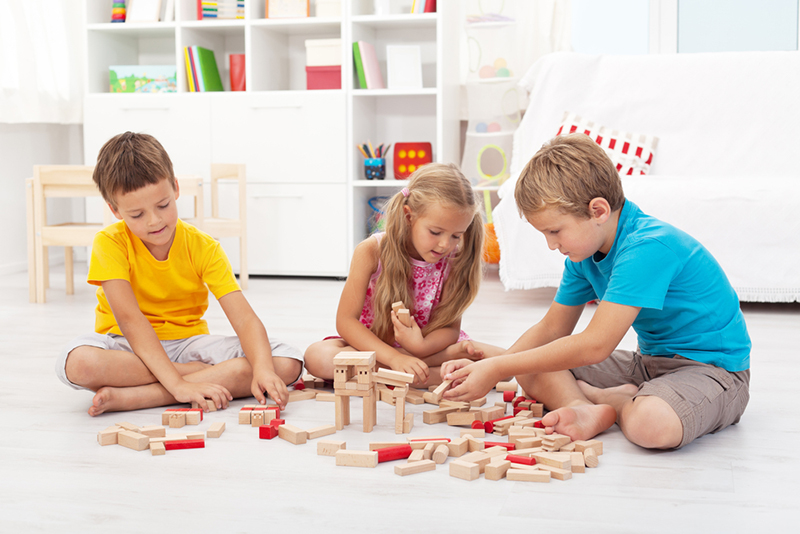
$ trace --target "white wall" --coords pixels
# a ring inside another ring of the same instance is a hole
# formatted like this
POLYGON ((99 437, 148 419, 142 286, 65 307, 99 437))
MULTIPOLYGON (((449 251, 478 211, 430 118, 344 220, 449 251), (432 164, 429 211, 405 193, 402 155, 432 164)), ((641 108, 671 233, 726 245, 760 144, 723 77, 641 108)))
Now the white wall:
MULTIPOLYGON (((32 169, 34 164, 83 164, 83 129, 81 125, 39 124, 0 124, 0 208, 0 251, 0 275, 27 270, 26 209, 24 179, 32 176, 32 169)), ((49 222, 80 220, 83 215, 82 205, 68 199, 53 199, 49 204, 49 222)), ((54 247, 51 252, 51 263, 63 262, 63 250, 54 247)))

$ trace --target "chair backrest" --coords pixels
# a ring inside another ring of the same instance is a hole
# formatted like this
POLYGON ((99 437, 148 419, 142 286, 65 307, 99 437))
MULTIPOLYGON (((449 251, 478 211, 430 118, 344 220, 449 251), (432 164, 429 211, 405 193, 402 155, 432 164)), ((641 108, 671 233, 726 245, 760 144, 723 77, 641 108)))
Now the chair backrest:
POLYGON ((239 219, 246 222, 246 165, 242 164, 227 164, 213 163, 211 166, 211 188, 212 218, 219 218, 219 180, 226 179, 236 180, 238 184, 239 219))
MULTIPOLYGON (((34 210, 37 225, 47 225, 46 198, 63 198, 96 197, 102 196, 92 178, 94 167, 78 165, 35 165, 33 178, 34 210)), ((107 225, 112 223, 112 214, 104 203, 103 218, 103 224, 107 225)))

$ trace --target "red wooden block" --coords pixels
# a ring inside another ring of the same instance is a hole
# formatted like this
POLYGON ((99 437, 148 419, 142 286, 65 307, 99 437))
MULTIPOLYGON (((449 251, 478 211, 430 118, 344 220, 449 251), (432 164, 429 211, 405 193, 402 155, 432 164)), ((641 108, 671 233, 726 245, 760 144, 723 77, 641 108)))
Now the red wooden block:
POLYGON ((194 411, 199 412, 200 416, 200 420, 202 423, 203 419, 203 410, 199 408, 194 408, 196 409, 188 409, 185 411, 194 411))
POLYGON ((378 463, 395 460, 408 458, 412 452, 412 446, 405 444, 396 446, 378 449, 378 463))
POLYGON ((294 384, 293 389, 296 390, 304 390, 306 386, 302 380, 299 380, 294 384))
POLYGON ((493 420, 485 422, 484 424, 484 428, 487 433, 492 433, 494 429, 494 423, 500 421, 514 417, 513 415, 511 416, 507 416, 493 420))
POLYGON ((503 401, 506 402, 511 402, 513 401, 515 392, 511 391, 504 391, 503 394, 503 401))
POLYGON ((519 396, 513 399, 513 406, 516 407, 518 406, 520 402, 524 401, 527 399, 523 396, 519 396))
POLYGON ((472 429, 482 429, 484 428, 484 424, 482 421, 476 420, 475 422, 474 420, 471 426, 472 429))
POLYGON ((513 409, 513 414, 514 416, 518 415, 519 412, 524 410, 524 408, 522 407, 516 407, 514 408, 513 409))
POLYGON ((197 439, 195 440, 180 440, 168 441, 164 442, 165 449, 168 450, 189 449, 198 448, 205 448, 205 439, 197 439))
POLYGON ((485 448, 495 447, 493 446, 498 446, 506 448, 508 450, 515 450, 515 444, 511 443, 499 442, 492 442, 486 441, 484 442, 485 448))
POLYGON ((277 429, 278 426, 285 424, 285 420, 283 419, 273 419, 269 424, 277 429))
POLYGON ((270 440, 278 436, 278 429, 276 426, 268 425, 263 425, 259 427, 259 439, 265 439, 270 440))
POLYGON ((531 466, 536 464, 536 459, 531 457, 520 456, 514 455, 507 455, 505 460, 515 463, 527 465, 531 466))
POLYGON ((536 421, 533 426, 536 428, 545 428, 541 421, 536 421))

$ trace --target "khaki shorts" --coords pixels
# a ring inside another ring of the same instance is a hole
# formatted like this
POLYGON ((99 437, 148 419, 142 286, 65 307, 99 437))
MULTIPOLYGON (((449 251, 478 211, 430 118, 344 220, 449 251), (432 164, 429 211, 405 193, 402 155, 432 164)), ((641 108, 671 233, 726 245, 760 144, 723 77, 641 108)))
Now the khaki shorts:
MULTIPOLYGON (((205 335, 198 335, 187 338, 175 340, 161 340, 161 344, 170 360, 176 363, 187 363, 197 361, 212 365, 231 359, 245 356, 239 340, 237 336, 205 335)), ((87 389, 73 383, 68 380, 65 369, 68 356, 71 351, 80 346, 92 346, 107 350, 117 350, 129 352, 133 352, 126 338, 120 335, 92 333, 80 336, 64 347, 56 362, 55 371, 59 379, 65 384, 75 389, 87 389)), ((273 357, 282 357, 294 359, 303 363, 302 353, 296 348, 287 344, 271 340, 271 351, 273 357)), ((302 374, 302 366, 298 379, 302 374)))
POLYGON ((679 448, 708 433, 714 433, 739 421, 749 401, 749 386, 750 370, 730 372, 722 368, 688 359, 680 356, 668 357, 647 356, 638 352, 617 350, 601 363, 570 370, 576 379, 582 380, 596 387, 605 388, 628 384, 639 386, 637 396, 656 396, 667 402, 679 417, 683 425, 683 438, 679 448))

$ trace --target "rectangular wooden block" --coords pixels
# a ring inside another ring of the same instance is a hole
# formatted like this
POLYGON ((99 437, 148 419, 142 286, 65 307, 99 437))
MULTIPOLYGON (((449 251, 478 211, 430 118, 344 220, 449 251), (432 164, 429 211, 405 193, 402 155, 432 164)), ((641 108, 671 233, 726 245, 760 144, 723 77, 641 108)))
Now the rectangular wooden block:
POLYGON ((338 466, 363 467, 368 467, 373 468, 377 466, 378 462, 378 451, 349 451, 342 449, 335 452, 336 464, 338 466))
POLYGON ((381 368, 377 371, 376 376, 379 377, 402 382, 406 384, 411 384, 414 380, 414 376, 413 374, 396 371, 384 368, 381 368))
POLYGON ((177 412, 169 414, 169 428, 182 428, 186 423, 186 414, 183 412, 177 412))
POLYGON ((593 448, 597 456, 603 455, 603 445, 602 441, 596 440, 580 440, 575 442, 575 452, 584 452, 586 448, 593 448))
POLYGON ((151 426, 141 427, 139 433, 146 435, 149 437, 162 437, 166 436, 166 427, 159 425, 153 425, 151 426))
POLYGON ((506 479, 514 481, 543 482, 550 482, 551 476, 551 472, 539 469, 509 469, 506 474, 506 479))
MULTIPOLYGON (((246 409, 242 408, 239 413, 239 424, 244 424, 251 425, 251 417, 253 412, 252 409, 246 409)), ((167 422, 168 425, 168 419, 167 422)))
POLYGON ((185 412, 185 420, 187 425, 199 425, 202 420, 202 410, 196 409, 198 410, 192 410, 185 412))
POLYGON ((572 475, 571 466, 564 469, 556 467, 551 466, 546 464, 537 463, 537 467, 541 470, 545 470, 550 472, 552 478, 559 480, 565 481, 571 479, 572 475))
POLYGON ((463 456, 458 461, 466 463, 474 464, 478 465, 479 469, 479 473, 482 473, 487 465, 489 464, 493 457, 480 451, 476 451, 463 456))
POLYGON ((334 425, 324 425, 308 430, 307 433, 307 438, 310 439, 317 439, 317 438, 333 434, 337 431, 334 425))
POLYGON ((403 423, 403 433, 405 434, 410 433, 414 425, 414 413, 407 413, 404 418, 403 423))
POLYGON ((460 431, 460 437, 465 437, 469 435, 475 438, 485 438, 485 431, 483 428, 479 429, 474 429, 464 429, 460 431))
POLYGON ((477 407, 481 407, 485 405, 487 401, 486 396, 479 398, 469 402, 469 406, 477 408, 477 407))
POLYGON ((317 392, 315 399, 316 401, 325 402, 334 402, 335 400, 335 393, 327 392, 317 392))
POLYGON ((219 438, 225 430, 225 422, 215 422, 207 429, 206 436, 209 438, 219 438))
POLYGON ((295 426, 287 424, 283 424, 278 427, 278 436, 283 439, 295 445, 303 444, 307 442, 308 437, 308 433, 295 426))
POLYGON ((166 450, 179 450, 186 449, 205 448, 205 439, 189 439, 187 440, 172 441, 164 442, 164 446, 166 450))
POLYGON ((417 405, 422 404, 425 402, 423 398, 423 392, 415 389, 409 389, 409 390, 406 396, 406 402, 410 404, 417 405))
POLYGON ((411 318, 410 311, 406 309, 400 309, 396 314, 401 323, 407 327, 411 327, 411 318))
POLYGON ((574 473, 584 473, 586 466, 584 459, 584 453, 576 452, 570 453, 571 463, 571 471, 574 473))
POLYGON ((375 351, 365 351, 361 352, 353 351, 343 351, 334 357, 333 362, 335 366, 340 365, 348 366, 351 365, 369 365, 371 366, 375 364, 375 351))
POLYGON ((446 418, 448 425, 453 426, 468 426, 472 424, 476 419, 477 421, 478 414, 474 412, 453 412, 447 414, 446 418))
POLYGON ((416 462, 421 461, 426 459, 425 456, 425 450, 423 449, 414 449, 408 458, 408 462, 416 462))
POLYGON ((251 417, 251 427, 259 427, 269 423, 266 420, 266 413, 262 411, 253 411, 251 417))
POLYGON ((572 460, 569 453, 547 452, 533 453, 531 456, 536 459, 537 464, 551 466, 562 469, 571 469, 572 460))
POLYGON ((131 431, 124 430, 118 433, 118 444, 137 451, 141 451, 150 447, 150 438, 146 435, 131 431))
POLYGON ((467 462, 460 460, 454 460, 449 463, 449 472, 450 476, 470 481, 478 479, 480 475, 480 468, 478 464, 467 462))
POLYGON ((452 380, 445 380, 439 385, 431 392, 434 399, 438 402, 441 400, 442 396, 447 389, 449 389, 450 385, 452 384, 452 380))
POLYGON ((335 456, 337 451, 346 449, 346 441, 326 440, 321 440, 317 442, 317 455, 330 456, 335 456))
MULTIPOLYGON (((524 449, 528 448, 541 447, 542 443, 542 439, 540 437, 531 436, 525 437, 517 438, 514 442, 517 447, 524 449)), ((513 442, 510 438, 508 442, 513 442)))
POLYGON ((467 439, 463 437, 453 439, 447 444, 449 451, 449 457, 460 457, 467 453, 469 449, 469 443, 467 439))
POLYGON ((97 439, 98 443, 102 446, 110 445, 114 445, 118 443, 118 436, 119 432, 123 431, 123 428, 115 425, 99 432, 98 431, 97 439))
POLYGON ((158 442, 150 444, 151 455, 154 456, 161 455, 165 455, 166 451, 165 446, 163 442, 158 442))
POLYGON ((484 407, 478 410, 480 417, 483 422, 495 420, 504 417, 506 412, 505 407, 502 408, 498 406, 491 406, 489 407, 484 407))
POLYGON ((141 428, 137 426, 130 423, 124 422, 120 423, 115 423, 115 425, 120 427, 125 430, 135 432, 139 432, 141 428))
POLYGON ((470 435, 465 435, 464 437, 468 442, 468 447, 470 452, 481 451, 485 449, 485 445, 484 441, 479 440, 470 435))
POLYGON ((422 460, 417 462, 395 465, 394 470, 395 474, 402 476, 410 475, 428 471, 432 471, 436 469, 436 463, 432 460, 422 460))
POLYGON ((288 397, 287 402, 295 402, 299 401, 304 400, 314 399, 317 395, 317 391, 312 389, 305 389, 301 390, 296 390, 290 391, 288 397))
POLYGON ((488 480, 492 480, 496 481, 506 477, 506 472, 511 468, 511 462, 507 460, 501 460, 497 462, 491 461, 485 468, 485 478, 488 480))

